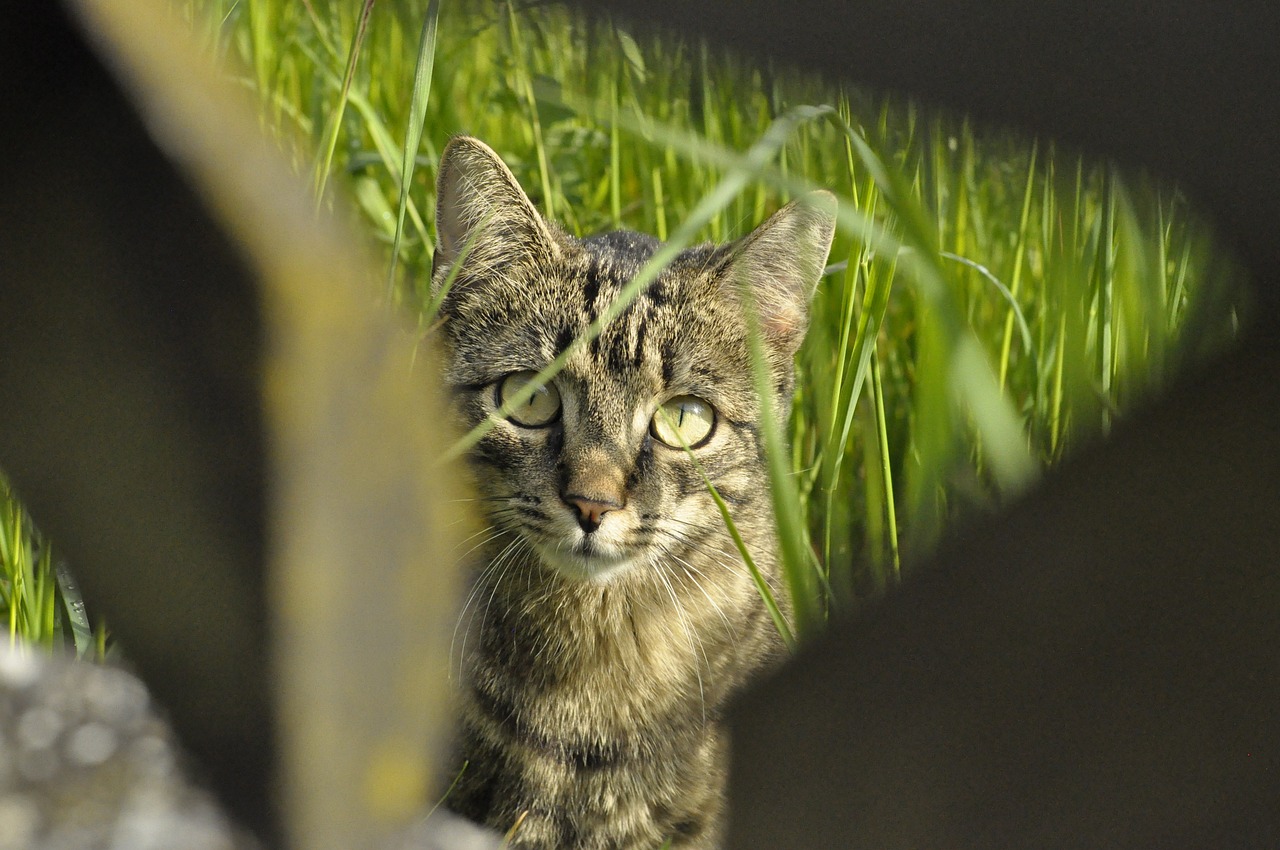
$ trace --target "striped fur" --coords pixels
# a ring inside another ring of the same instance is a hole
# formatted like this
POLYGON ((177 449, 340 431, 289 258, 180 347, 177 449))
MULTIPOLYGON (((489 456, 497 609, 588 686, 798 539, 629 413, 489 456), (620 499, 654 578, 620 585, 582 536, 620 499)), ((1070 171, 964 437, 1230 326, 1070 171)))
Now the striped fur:
MULTIPOLYGON (((477 548, 481 561, 457 641, 464 666, 461 742, 468 768, 447 803, 458 812, 504 831, 519 822, 514 847, 566 850, 717 847, 723 824, 726 744, 719 720, 727 700, 750 676, 781 657, 779 637, 693 463, 683 449, 661 444, 649 428, 658 406, 675 396, 695 395, 715 408, 715 426, 695 455, 730 507, 755 558, 781 601, 772 524, 741 301, 747 286, 757 307, 784 416, 792 381, 791 359, 804 334, 809 298, 821 272, 834 227, 831 196, 821 193, 784 208, 739 243, 687 249, 596 340, 573 355, 554 381, 562 406, 553 424, 531 428, 501 419, 473 450, 470 460, 488 528, 477 548), (571 502, 577 495, 613 507, 588 531, 571 502)), ((652 237, 622 231, 578 241, 543 221, 498 156, 477 140, 457 137, 447 147, 440 166, 435 287, 455 276, 442 308, 447 379, 462 428, 474 426, 496 411, 498 385, 506 375, 540 368, 566 349, 608 305, 659 245, 652 237)))

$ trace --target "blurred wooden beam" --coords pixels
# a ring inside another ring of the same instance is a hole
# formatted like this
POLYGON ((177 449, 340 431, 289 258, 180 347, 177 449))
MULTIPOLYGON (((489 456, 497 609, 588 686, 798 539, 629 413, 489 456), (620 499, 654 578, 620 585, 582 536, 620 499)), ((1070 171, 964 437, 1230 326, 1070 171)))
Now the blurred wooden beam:
POLYGON ((262 373, 262 328, 256 278, 172 161, 160 150, 126 97, 58 3, 8 4, 0 15, 0 98, 7 128, 0 135, 0 416, 0 461, 37 520, 72 564, 94 615, 104 615, 185 742, 236 815, 265 835, 274 833, 270 784, 275 748, 266 657, 267 609, 262 587, 266 547, 265 449, 259 385, 262 373))
POLYGON ((463 530, 450 508, 461 492, 437 457, 447 437, 429 368, 413 370, 414 342, 376 298, 380 276, 331 217, 316 214, 308 191, 261 135, 253 106, 213 69, 162 0, 118 3, 83 0, 75 22, 50 3, 6 10, 0 20, 6 115, 21 116, 22 131, 0 138, 0 311, 6 326, 0 337, 0 459, 38 520, 71 560, 93 611, 104 613, 212 784, 235 815, 271 844, 316 848, 375 848, 399 833, 429 797, 437 747, 448 730, 446 658, 455 598, 453 542, 463 530))

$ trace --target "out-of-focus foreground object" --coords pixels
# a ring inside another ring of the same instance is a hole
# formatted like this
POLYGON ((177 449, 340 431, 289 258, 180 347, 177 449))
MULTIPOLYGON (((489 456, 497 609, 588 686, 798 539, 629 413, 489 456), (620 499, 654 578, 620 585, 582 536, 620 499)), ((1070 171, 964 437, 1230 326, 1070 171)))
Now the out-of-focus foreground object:
POLYGON ((903 590, 859 622, 839 625, 740 706, 734 722, 731 848, 1047 848, 1280 847, 1280 524, 1280 360, 1274 348, 1253 346, 1236 353, 1231 371, 1188 382, 1099 450, 1068 465, 1004 517, 973 529, 919 568, 903 590))
POLYGON ((242 833, 237 834, 215 799, 194 784, 168 729, 155 714, 144 684, 122 670, 6 647, 0 648, 0 850, 83 847, 140 850, 253 850, 258 844, 242 833))
POLYGON ((428 369, 411 372, 412 343, 373 299, 380 276, 354 248, 354 240, 326 216, 316 216, 305 188, 262 137, 248 105, 234 97, 162 2, 90 2, 17 6, 0 13, 5 114, 17 117, 0 137, 0 302, 6 330, 0 334, 0 461, 36 515, 75 565, 87 599, 104 615, 233 815, 269 842, 309 848, 379 847, 400 831, 427 798, 437 745, 447 725, 445 656, 454 595, 452 541, 461 528, 447 518, 447 470, 434 461, 443 438, 428 369), (86 32, 111 71, 85 46, 86 32))

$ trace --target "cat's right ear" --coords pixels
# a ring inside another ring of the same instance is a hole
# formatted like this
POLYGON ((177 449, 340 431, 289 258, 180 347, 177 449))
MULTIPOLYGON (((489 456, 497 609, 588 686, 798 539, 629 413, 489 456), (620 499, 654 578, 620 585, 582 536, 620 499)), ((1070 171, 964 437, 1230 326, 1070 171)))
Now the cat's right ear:
POLYGON ((435 271, 448 267, 462 257, 465 265, 480 268, 502 268, 513 263, 554 259, 558 251, 556 242, 547 225, 504 163, 491 148, 473 137, 459 136, 450 140, 442 155, 438 174, 436 227, 438 242, 433 264, 435 271))

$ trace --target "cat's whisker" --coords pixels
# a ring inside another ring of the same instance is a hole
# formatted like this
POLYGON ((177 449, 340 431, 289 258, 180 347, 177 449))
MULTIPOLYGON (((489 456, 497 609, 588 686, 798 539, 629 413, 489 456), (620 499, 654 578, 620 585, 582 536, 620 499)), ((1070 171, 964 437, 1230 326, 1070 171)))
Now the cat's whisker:
POLYGON ((733 571, 749 574, 749 570, 743 560, 742 555, 736 548, 729 550, 708 547, 702 550, 708 555, 716 559, 720 566, 733 571))
MULTIPOLYGON (((449 657, 454 657, 454 648, 457 643, 459 628, 463 630, 463 639, 458 651, 460 677, 465 657, 467 632, 469 632, 469 623, 467 613, 488 577, 502 569, 504 561, 510 551, 522 541, 518 535, 513 541, 508 542, 480 573, 458 616, 451 640, 449 657), (465 623, 467 627, 463 629, 465 623)), ((485 541, 481 545, 497 540, 505 534, 514 533, 508 530, 500 530, 485 541)))
MULTIPOLYGON (((485 605, 485 617, 486 621, 502 580, 509 576, 511 565, 524 565, 528 561, 524 556, 533 554, 532 544, 523 536, 517 535, 516 539, 503 550, 494 560, 492 565, 494 569, 492 574, 496 576, 490 584, 490 593, 485 605)), ((525 569, 527 574, 527 565, 525 569)))
POLYGON ((707 723, 705 691, 702 673, 702 664, 698 663, 697 657, 700 653, 704 663, 710 672, 711 666, 702 641, 691 628, 686 615, 668 576, 670 567, 657 572, 671 600, 675 612, 688 641, 690 649, 694 656, 694 667, 697 680, 700 707, 703 724, 707 723))
MULTIPOLYGON (((461 524, 473 522, 477 517, 482 515, 489 519, 493 519, 515 513, 515 509, 508 507, 506 508, 490 508, 483 511, 483 513, 476 513, 471 515, 456 517, 448 523, 451 528, 461 524)), ((499 500, 492 500, 495 502, 499 500)))
POLYGON ((750 571, 737 552, 729 553, 707 551, 709 561, 715 566, 737 576, 742 579, 754 582, 754 578, 750 571))
POLYGON ((455 551, 476 538, 488 534, 492 535, 487 537, 479 543, 474 545, 456 558, 456 562, 464 561, 468 556, 478 549, 492 541, 497 535, 508 533, 508 530, 502 529, 495 530, 495 526, 490 524, 459 541, 452 549, 455 551))
MULTIPOLYGON (((722 607, 709 592, 705 586, 704 582, 694 580, 693 585, 707 598, 708 602, 717 613, 725 625, 726 631, 735 635, 739 634, 739 630, 732 623, 722 607)), ((706 579, 706 574, 684 558, 673 556, 688 572, 699 578, 706 579)))
MULTIPOLYGON (((488 621, 493 602, 503 580, 507 578, 513 566, 523 563, 523 554, 529 550, 529 542, 521 536, 517 536, 514 540, 507 544, 504 548, 493 560, 483 573, 481 579, 477 581, 477 591, 487 583, 489 590, 489 594, 484 606, 483 620, 488 621)), ((467 633, 463 632, 462 655, 465 659, 465 652, 467 633)))
POLYGON ((481 572, 469 593, 457 617, 451 639, 449 655, 451 662, 450 667, 452 671, 452 659, 457 659, 458 665, 458 675, 462 676, 466 652, 466 639, 471 627, 472 618, 467 617, 477 599, 486 578, 494 568, 494 564, 490 564, 481 572), (462 643, 458 645, 458 638, 460 629, 462 633, 462 643))

